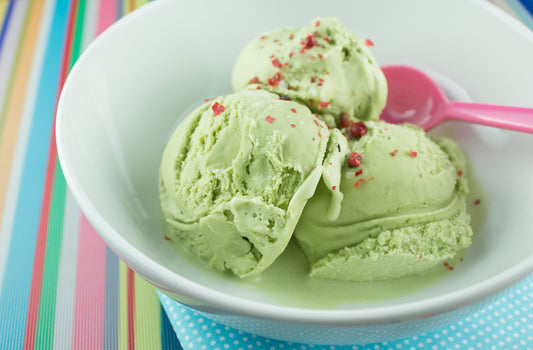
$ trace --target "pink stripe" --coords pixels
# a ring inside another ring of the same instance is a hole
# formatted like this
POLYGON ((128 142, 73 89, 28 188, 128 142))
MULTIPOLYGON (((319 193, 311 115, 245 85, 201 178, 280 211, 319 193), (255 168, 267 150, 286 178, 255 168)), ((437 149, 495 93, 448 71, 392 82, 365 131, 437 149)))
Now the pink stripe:
POLYGON ((78 256, 77 263, 74 320, 72 349, 101 349, 103 344, 103 334, 105 298, 105 243, 98 235, 83 215, 80 221, 80 233, 78 247, 78 256))
POLYGON ((97 25, 96 30, 97 35, 101 34, 108 27, 116 21, 118 16, 117 11, 118 13, 118 2, 116 1, 104 0, 100 0, 99 6, 98 21, 97 25))

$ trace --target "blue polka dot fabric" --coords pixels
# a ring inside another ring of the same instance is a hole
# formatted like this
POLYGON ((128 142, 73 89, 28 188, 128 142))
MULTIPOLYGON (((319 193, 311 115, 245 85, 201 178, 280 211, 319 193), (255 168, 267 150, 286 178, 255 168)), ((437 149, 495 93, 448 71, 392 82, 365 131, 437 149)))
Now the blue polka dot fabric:
POLYGON ((231 328, 207 319, 194 310, 182 305, 159 292, 159 297, 181 344, 184 349, 201 349, 270 350, 305 350, 309 349, 340 350, 408 350, 429 349, 433 350, 448 349, 533 349, 533 274, 504 291, 497 299, 482 309, 464 319, 434 331, 403 339, 387 342, 363 345, 341 346, 318 345, 290 343, 262 337, 231 328))

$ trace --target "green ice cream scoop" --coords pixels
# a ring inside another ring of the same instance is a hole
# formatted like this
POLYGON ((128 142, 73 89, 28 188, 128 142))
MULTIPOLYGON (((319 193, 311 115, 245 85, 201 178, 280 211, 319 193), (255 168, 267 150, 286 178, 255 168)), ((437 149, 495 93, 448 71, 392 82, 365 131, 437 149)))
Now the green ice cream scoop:
POLYGON ((247 45, 238 58, 233 71, 232 82, 234 90, 241 90, 250 85, 252 89, 258 85, 262 88, 297 100, 306 105, 314 112, 318 114, 332 127, 339 124, 343 116, 353 119, 368 120, 377 120, 386 103, 387 91, 387 84, 384 76, 369 48, 373 43, 369 40, 363 40, 349 30, 335 18, 323 18, 312 21, 309 25, 298 28, 287 28, 272 31, 255 39, 247 45))
POLYGON ((209 264, 220 270, 229 270, 241 277, 251 276, 265 270, 285 248, 293 232, 307 199, 313 195, 322 172, 322 164, 329 136, 328 128, 306 107, 295 102, 282 100, 279 96, 262 90, 239 92, 218 98, 201 106, 188 115, 173 133, 163 153, 160 169, 160 202, 165 217, 178 241, 209 264))
POLYGON ((465 158, 455 143, 447 138, 433 139, 426 136, 422 129, 408 125, 394 125, 381 122, 366 122, 366 133, 359 138, 348 142, 345 151, 344 162, 340 168, 340 186, 331 186, 326 171, 313 198, 308 203, 294 234, 311 264, 311 277, 358 281, 391 279, 426 270, 454 256, 457 251, 470 245, 472 235, 465 203, 467 188, 465 173, 465 158))

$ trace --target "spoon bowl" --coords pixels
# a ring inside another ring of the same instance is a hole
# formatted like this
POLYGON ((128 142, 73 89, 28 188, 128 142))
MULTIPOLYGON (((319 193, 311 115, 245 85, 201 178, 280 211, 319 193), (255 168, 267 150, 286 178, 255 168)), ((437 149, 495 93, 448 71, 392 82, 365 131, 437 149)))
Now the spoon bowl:
POLYGON ((386 106, 381 115, 381 119, 394 124, 407 122, 418 126, 427 131, 447 120, 457 120, 524 132, 533 133, 533 109, 529 108, 515 107, 463 102, 452 102, 448 100, 439 86, 427 75, 421 71, 412 67, 403 65, 390 65, 382 68, 388 84, 388 96, 386 106))

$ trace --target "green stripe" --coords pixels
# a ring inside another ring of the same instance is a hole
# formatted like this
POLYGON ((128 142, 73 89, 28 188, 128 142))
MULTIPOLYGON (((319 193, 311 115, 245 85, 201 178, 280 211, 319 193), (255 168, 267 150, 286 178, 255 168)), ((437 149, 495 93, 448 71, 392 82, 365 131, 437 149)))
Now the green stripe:
MULTIPOLYGON (((43 271, 43 277, 40 302, 36 330, 35 349, 47 349, 52 348, 54 334, 57 286, 60 256, 63 234, 64 211, 65 207, 66 189, 66 182, 57 157, 56 155, 50 207, 45 256, 43 271)), ((75 18, 73 43, 69 57, 69 70, 80 55, 81 40, 85 13, 85 0, 79 2, 75 18)))
POLYGON ((161 349, 161 340, 160 336, 161 332, 160 315, 160 304, 155 289, 147 282, 137 274, 135 274, 135 347, 141 349, 161 349))
POLYGON ((52 348, 53 344, 54 327, 58 270, 63 232, 63 223, 66 189, 64 177, 58 161, 56 160, 50 211, 46 247, 40 303, 37 324, 35 344, 35 349, 47 349, 52 348))

